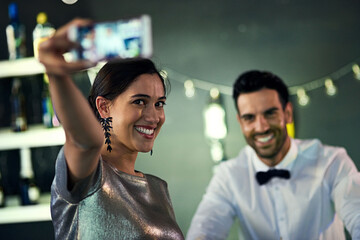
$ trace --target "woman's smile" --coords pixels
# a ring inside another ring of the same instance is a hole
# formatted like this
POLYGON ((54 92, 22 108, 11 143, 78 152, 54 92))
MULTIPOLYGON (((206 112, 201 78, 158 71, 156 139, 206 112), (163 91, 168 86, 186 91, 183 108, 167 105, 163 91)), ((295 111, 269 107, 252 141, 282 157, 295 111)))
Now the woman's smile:
POLYGON ((138 125, 134 127, 137 132, 144 137, 148 139, 153 139, 154 137, 155 128, 146 126, 142 126, 138 125))

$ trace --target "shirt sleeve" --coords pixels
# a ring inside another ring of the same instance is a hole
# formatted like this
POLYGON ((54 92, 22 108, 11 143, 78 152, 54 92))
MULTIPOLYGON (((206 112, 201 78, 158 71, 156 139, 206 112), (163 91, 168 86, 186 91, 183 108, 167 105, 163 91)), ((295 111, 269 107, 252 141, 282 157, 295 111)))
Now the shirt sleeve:
POLYGON ((98 166, 94 172, 89 176, 81 180, 75 184, 71 190, 68 189, 68 169, 65 157, 64 151, 64 147, 62 147, 59 152, 56 162, 55 169, 55 177, 53 183, 52 190, 56 191, 56 195, 72 203, 78 203, 87 196, 91 195, 92 193, 96 191, 101 187, 102 168, 101 159, 99 162, 98 166))
POLYGON ((229 187, 227 175, 225 170, 220 168, 216 172, 211 181, 196 211, 191 223, 186 239, 189 240, 215 240, 226 239, 229 231, 233 223, 235 214, 235 210, 232 203, 232 195, 229 187))
POLYGON ((330 166, 327 174, 332 177, 332 189, 331 196, 334 202, 336 211, 344 222, 345 226, 350 233, 353 239, 360 239, 360 174, 357 169, 355 165, 344 149, 341 149, 335 156, 330 166))

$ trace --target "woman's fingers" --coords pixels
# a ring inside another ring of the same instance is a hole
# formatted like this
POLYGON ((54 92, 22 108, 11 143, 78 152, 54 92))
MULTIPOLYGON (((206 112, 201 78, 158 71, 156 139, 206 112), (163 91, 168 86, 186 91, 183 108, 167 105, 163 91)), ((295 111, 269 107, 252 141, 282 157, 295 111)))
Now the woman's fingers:
POLYGON ((89 19, 76 18, 74 19, 63 26, 56 31, 60 34, 67 34, 68 29, 72 27, 73 26, 87 26, 93 24, 93 21, 89 19))
POLYGON ((86 26, 91 24, 93 22, 91 20, 83 19, 75 19, 70 22, 57 30, 53 37, 46 41, 40 44, 39 49, 39 61, 45 66, 47 74, 52 75, 67 75, 77 71, 85 69, 93 66, 96 64, 88 61, 83 61, 67 62, 64 58, 63 54, 74 48, 78 46, 78 44, 69 40, 68 36, 68 32, 71 27, 78 26, 86 26))
POLYGON ((92 22, 91 20, 83 19, 74 19, 56 31, 53 37, 52 37, 47 41, 44 42, 40 44, 40 49, 38 50, 45 52, 54 51, 62 54, 77 46, 77 43, 70 41, 68 37, 68 33, 70 28, 80 26, 86 26, 91 24, 92 22))

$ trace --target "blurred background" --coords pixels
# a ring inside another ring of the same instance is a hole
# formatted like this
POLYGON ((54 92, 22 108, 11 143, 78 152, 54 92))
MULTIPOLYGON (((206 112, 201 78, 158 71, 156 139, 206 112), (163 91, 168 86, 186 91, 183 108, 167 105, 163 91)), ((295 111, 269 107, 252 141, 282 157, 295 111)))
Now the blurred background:
MULTIPOLYGON (((359 169, 360 165, 360 152, 356 138, 360 131, 359 121, 360 117, 359 100, 360 85, 359 74, 353 66, 360 63, 360 13, 360 1, 352 0, 303 1, 285 0, 194 0, 190 1, 138 0, 126 1, 116 0, 79 0, 71 6, 59 0, 46 1, 36 0, 29 1, 18 0, 19 20, 26 26, 27 56, 33 57, 32 32, 36 24, 36 16, 41 11, 47 12, 49 22, 57 28, 76 17, 90 18, 96 21, 105 21, 126 18, 146 13, 152 17, 154 54, 152 58, 159 68, 167 70, 172 87, 166 106, 166 122, 154 146, 154 154, 140 154, 136 166, 138 170, 156 175, 167 181, 177 220, 185 235, 192 217, 217 164, 212 155, 210 142, 204 133, 205 129, 204 110, 210 105, 210 88, 217 87, 221 94, 227 132, 220 141, 224 150, 223 160, 236 156, 245 144, 240 128, 236 120, 236 113, 230 90, 234 81, 240 73, 253 69, 268 70, 280 76, 291 89, 295 120, 295 138, 319 138, 323 143, 345 147, 359 169), (195 95, 187 98, 184 86, 185 80, 191 80, 194 85, 195 95), (337 90, 335 95, 326 92, 325 81, 328 77, 327 86, 335 86, 337 90)), ((60 146, 30 148, 35 179, 42 193, 48 194, 54 173, 54 162, 60 146)), ((27 118, 29 126, 42 123, 41 101, 43 89, 43 74, 35 74, 21 78, 24 90, 27 118)), ((8 150, 0 150, 0 167, 5 196, 19 196, 20 153, 17 149, 8 150)), ((5 129, 11 126, 10 96, 12 77, 0 78, 0 127, 5 129)), ((9 59, 5 29, 9 23, 8 10, 9 0, 0 0, 0 60, 5 61, 9 59)), ((11 234, 19 233, 18 229, 32 229, 33 224, 45 224, 47 239, 52 237, 51 222, 0 224, 0 233, 8 234, 6 239, 12 239, 11 234)), ((86 96, 91 85, 86 74, 80 74, 74 78, 86 96)), ((228 239, 236 239, 236 227, 234 227, 228 239)))

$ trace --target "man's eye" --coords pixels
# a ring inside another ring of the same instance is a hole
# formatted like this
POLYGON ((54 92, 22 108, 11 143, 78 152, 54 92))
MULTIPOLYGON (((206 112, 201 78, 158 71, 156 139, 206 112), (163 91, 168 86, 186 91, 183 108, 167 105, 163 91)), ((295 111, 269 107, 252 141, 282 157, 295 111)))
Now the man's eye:
POLYGON ((248 121, 252 121, 254 118, 255 117, 248 115, 246 115, 242 117, 244 119, 242 120, 248 121))
POLYGON ((267 117, 271 117, 276 115, 276 111, 268 111, 270 112, 266 112, 265 115, 267 117))

